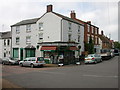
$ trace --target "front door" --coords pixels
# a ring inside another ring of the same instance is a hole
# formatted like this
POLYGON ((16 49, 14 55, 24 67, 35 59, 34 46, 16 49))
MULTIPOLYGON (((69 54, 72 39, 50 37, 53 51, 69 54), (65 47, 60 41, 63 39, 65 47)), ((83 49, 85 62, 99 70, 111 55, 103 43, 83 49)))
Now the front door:
POLYGON ((23 60, 23 48, 21 48, 20 51, 20 60, 23 60))

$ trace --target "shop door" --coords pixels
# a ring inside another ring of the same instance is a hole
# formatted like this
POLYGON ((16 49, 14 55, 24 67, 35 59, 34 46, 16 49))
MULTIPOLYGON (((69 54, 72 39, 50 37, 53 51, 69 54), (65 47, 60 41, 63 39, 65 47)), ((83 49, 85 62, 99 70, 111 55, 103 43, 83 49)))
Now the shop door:
POLYGON ((20 60, 23 60, 23 48, 21 48, 20 51, 20 60))

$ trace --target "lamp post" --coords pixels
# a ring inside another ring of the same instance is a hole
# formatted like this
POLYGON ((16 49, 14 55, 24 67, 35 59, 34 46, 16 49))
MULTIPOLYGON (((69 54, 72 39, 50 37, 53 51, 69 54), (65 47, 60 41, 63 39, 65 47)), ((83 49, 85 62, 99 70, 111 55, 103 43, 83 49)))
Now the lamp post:
POLYGON ((78 53, 79 57, 78 58, 80 62, 80 52, 81 46, 79 44, 78 49, 79 49, 78 53))

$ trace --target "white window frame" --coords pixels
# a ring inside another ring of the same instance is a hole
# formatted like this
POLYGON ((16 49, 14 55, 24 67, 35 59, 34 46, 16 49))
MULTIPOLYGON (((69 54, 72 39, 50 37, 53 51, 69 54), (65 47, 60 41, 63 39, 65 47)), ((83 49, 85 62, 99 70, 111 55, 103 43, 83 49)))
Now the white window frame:
POLYGON ((78 32, 80 32, 80 25, 78 25, 78 32))
POLYGON ((20 37, 16 37, 16 45, 19 45, 20 41, 20 37))
POLYGON ((41 23, 43 22, 39 23, 39 30, 43 30, 43 23, 41 23))
POLYGON ((68 27, 69 31, 72 31, 72 23, 70 22, 68 22, 68 27))
POLYGON ((20 26, 16 26, 16 34, 19 34, 20 32, 20 26))
POLYGON ((29 25, 26 25, 26 32, 31 32, 31 24, 27 24, 29 25))
POLYGON ((38 36, 39 42, 42 42, 43 40, 43 33, 39 33, 38 36))
POLYGON ((26 44, 31 44, 31 36, 26 36, 26 44))
POLYGON ((69 42, 72 41, 72 34, 68 34, 68 40, 69 42))

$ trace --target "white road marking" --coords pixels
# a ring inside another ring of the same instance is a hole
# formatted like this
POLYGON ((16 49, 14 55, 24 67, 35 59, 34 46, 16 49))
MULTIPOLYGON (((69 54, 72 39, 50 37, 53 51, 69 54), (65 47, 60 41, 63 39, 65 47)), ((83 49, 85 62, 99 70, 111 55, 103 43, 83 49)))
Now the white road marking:
POLYGON ((98 77, 111 78, 118 78, 118 76, 108 76, 96 75, 84 75, 82 76, 89 77, 98 77))

